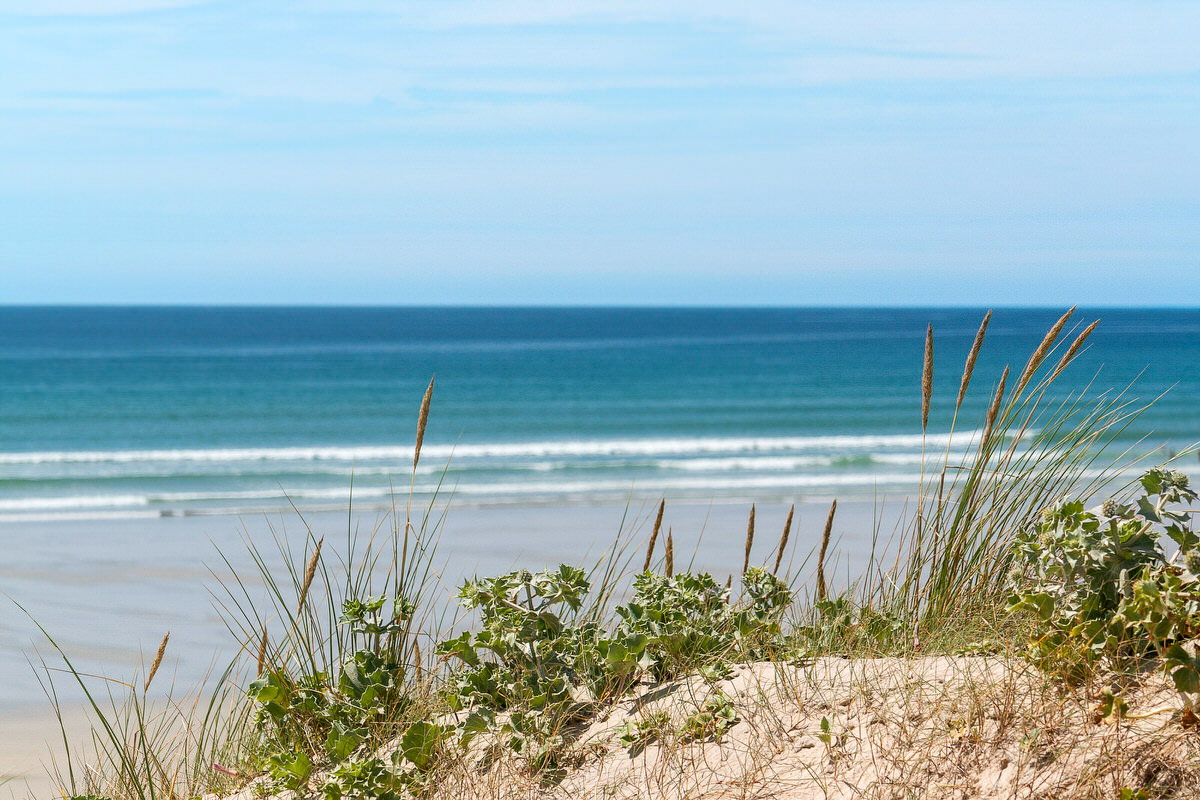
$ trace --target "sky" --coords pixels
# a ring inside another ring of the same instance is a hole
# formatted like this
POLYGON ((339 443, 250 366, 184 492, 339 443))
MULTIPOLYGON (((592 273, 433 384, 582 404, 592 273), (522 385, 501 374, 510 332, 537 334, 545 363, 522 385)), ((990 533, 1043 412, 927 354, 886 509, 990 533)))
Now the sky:
POLYGON ((1200 302, 1200 3, 1143 2, 731 2, 724 0, 485 1, 176 2, 172 0, 0 1, 0 303, 203 303, 975 305, 1174 305, 1200 302))

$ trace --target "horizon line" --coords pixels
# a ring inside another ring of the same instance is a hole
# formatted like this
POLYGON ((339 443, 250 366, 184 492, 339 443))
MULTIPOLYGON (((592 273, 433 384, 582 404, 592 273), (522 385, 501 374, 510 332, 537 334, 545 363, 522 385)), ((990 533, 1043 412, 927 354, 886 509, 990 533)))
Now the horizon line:
MULTIPOLYGON (((148 310, 191 309, 195 310, 240 309, 250 310, 295 309, 331 310, 336 309, 385 309, 544 310, 879 310, 951 310, 964 309, 1057 310, 1072 307, 1066 303, 1039 303, 1035 304, 1005 303, 996 304, 976 303, 879 304, 819 303, 780 304, 736 303, 723 304, 701 303, 654 304, 642 303, 493 303, 301 303, 241 302, 216 303, 148 302, 102 302, 96 303, 74 302, 0 302, 0 310, 65 310, 69 309, 148 310)), ((1136 304, 1074 304, 1077 308, 1093 310, 1200 310, 1193 304, 1136 304)))

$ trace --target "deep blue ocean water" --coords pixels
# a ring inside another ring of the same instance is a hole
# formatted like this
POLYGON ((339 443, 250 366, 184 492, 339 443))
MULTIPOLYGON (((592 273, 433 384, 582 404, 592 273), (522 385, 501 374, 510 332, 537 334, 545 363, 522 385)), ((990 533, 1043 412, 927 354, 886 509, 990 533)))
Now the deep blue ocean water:
MULTIPOLYGON (((186 308, 74 308, 0 308, 0 521, 148 516, 270 509, 344 507, 353 480, 356 504, 386 503, 392 487, 406 494, 418 403, 431 374, 438 378, 416 490, 427 493, 443 477, 457 504, 541 504, 618 501, 629 495, 700 499, 796 500, 910 490, 921 467, 920 378, 925 325, 934 324, 936 394, 928 430, 936 437, 948 430, 962 365, 984 309, 186 308)), ((1167 393, 1121 437, 1176 450, 1200 438, 1200 310, 1079 310, 1075 321, 1103 320, 1085 353, 1060 381, 1061 390, 1130 389, 1128 398, 1143 401, 1167 393)), ((996 310, 958 427, 976 428, 1003 365, 1018 370, 1061 310, 996 310)))

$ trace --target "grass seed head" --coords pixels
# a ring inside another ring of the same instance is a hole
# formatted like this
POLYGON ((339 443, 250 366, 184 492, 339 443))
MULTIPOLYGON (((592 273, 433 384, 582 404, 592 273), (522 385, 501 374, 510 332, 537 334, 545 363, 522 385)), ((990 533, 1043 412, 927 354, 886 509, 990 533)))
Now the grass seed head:
POLYGON ((256 677, 260 677, 263 673, 265 669, 268 643, 268 634, 264 627, 259 645, 256 662, 256 677))
POLYGON ((297 609, 297 615, 299 615, 305 604, 317 567, 323 542, 323 536, 318 542, 308 562, 301 587, 297 609))
POLYGON ((787 546, 794 515, 795 507, 793 503, 790 508, 786 519, 784 528, 778 545, 774 567, 773 574, 777 574, 780 567, 784 552, 787 546))
POLYGON ((160 644, 144 683, 144 692, 147 691, 161 665, 170 636, 169 630, 165 635, 160 644))
POLYGON ((656 542, 661 526, 665 509, 665 498, 660 501, 660 503, 647 548, 642 572, 645 572, 649 570, 656 542))
POLYGON ((1028 361, 1019 379, 1013 396, 1018 397, 1027 385, 1047 354, 1053 346, 1065 325, 1077 307, 1073 306, 1054 323, 1028 361))
POLYGON ((995 425, 998 416, 1005 390, 1006 383, 1010 368, 1006 365, 1003 372, 995 392, 987 413, 984 432, 981 442, 981 448, 985 446, 988 442, 995 425))
POLYGON ((827 550, 831 535, 832 527, 837 507, 836 498, 831 505, 822 537, 817 566, 817 601, 824 601, 827 596, 827 591, 824 566, 827 550))
POLYGON ((416 470, 419 460, 420 453, 422 446, 429 413, 432 393, 436 376, 432 377, 424 394, 419 414, 417 431, 414 452, 413 469, 416 470))
POLYGON ((1078 353, 1087 339, 1100 323, 1100 320, 1096 320, 1081 332, 1072 343, 1059 362, 1052 373, 1049 380, 1052 381, 1065 369, 1078 353))
POLYGON ((956 403, 956 410, 960 408, 970 383, 976 363, 978 355, 982 345, 992 312, 988 310, 985 315, 978 330, 965 364, 964 370, 956 403))
POLYGON ((756 509, 754 504, 752 504, 749 517, 745 543, 745 549, 743 570, 743 574, 748 570, 750 557, 754 538, 756 509))
POLYGON ((670 528, 669 528, 665 546, 665 575, 669 578, 673 576, 674 568, 673 545, 673 536, 670 528))
POLYGON ((928 325, 925 341, 924 360, 922 378, 922 431, 926 431, 931 402, 933 386, 933 344, 932 323, 928 325))

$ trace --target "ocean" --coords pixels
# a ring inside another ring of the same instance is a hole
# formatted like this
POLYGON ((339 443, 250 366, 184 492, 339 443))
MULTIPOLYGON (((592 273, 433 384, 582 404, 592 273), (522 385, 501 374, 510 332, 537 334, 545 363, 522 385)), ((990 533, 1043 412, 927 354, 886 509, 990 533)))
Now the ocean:
MULTIPOLYGON (((935 327, 935 389, 928 444, 943 448, 964 359, 983 309, 304 308, 83 308, 0 308, 0 522, 125 518, 343 508, 350 501, 369 509, 408 493, 417 411, 426 383, 436 373, 436 386, 416 490, 422 497, 439 487, 460 507, 600 504, 661 495, 680 500, 784 502, 911 492, 921 471, 920 381, 925 325, 935 327)), ((1102 309, 1077 311, 1077 321, 1103 320, 1084 355, 1060 380, 1061 391, 1128 390, 1133 401, 1165 395, 1121 436, 1172 452, 1200 438, 1200 311, 1102 309)), ((995 314, 958 427, 965 432, 978 425, 1003 364, 1018 370, 1061 310, 999 309, 995 314)))

